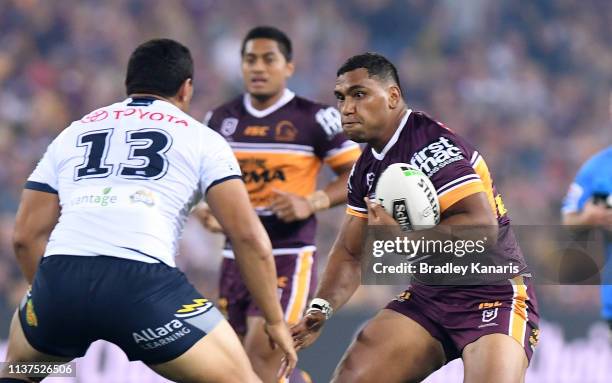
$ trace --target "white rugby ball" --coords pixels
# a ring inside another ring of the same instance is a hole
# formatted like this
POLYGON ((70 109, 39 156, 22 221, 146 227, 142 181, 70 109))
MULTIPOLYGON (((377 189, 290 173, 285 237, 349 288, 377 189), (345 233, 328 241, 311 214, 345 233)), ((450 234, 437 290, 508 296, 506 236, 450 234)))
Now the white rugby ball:
POLYGON ((440 208, 437 194, 433 185, 427 176, 416 167, 405 163, 396 163, 387 167, 380 176, 376 186, 375 194, 378 201, 385 209, 400 225, 404 230, 420 230, 430 228, 438 224, 440 220, 440 208))

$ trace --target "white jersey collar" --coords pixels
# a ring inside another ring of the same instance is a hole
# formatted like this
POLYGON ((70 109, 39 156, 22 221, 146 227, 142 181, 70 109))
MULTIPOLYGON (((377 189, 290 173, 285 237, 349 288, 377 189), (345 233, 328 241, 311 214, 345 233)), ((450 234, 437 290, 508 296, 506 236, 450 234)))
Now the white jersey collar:
MULTIPOLYGON (((159 105, 163 103, 163 104, 180 111, 184 113, 179 107, 170 102, 166 100, 162 99, 152 96, 144 96, 142 97, 136 97, 136 99, 149 99, 160 103, 156 104, 159 105)), ((130 97, 127 97, 122 103, 127 105, 128 104, 132 102, 133 102, 134 98, 130 97)))
POLYGON ((273 105, 263 110, 259 110, 253 107, 251 102, 251 98, 249 94, 245 93, 243 97, 243 103, 248 113, 257 118, 262 118, 267 116, 279 109, 285 105, 289 102, 295 97, 295 93, 285 87, 283 94, 280 99, 276 101, 273 105))
POLYGON ((398 127, 393 135, 383 149, 381 153, 376 152, 374 148, 370 148, 374 157, 378 160, 383 160, 386 154, 393 146, 397 141, 412 111, 411 109, 408 109, 400 122, 398 127))

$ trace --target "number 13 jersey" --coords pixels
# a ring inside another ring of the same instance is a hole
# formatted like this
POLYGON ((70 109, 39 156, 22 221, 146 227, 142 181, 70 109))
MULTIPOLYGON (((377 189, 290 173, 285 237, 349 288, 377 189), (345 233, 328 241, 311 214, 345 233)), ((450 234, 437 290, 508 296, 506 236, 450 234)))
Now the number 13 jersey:
POLYGON ((241 177, 240 169, 230 147, 220 135, 189 116, 171 103, 153 98, 144 97, 131 99, 95 110, 69 126, 52 142, 24 186, 29 189, 58 194, 61 210, 59 221, 52 232, 44 256, 63 254, 87 256, 107 255, 151 263, 162 262, 173 267, 179 239, 188 214, 194 204, 198 202, 211 186, 229 179, 241 177))

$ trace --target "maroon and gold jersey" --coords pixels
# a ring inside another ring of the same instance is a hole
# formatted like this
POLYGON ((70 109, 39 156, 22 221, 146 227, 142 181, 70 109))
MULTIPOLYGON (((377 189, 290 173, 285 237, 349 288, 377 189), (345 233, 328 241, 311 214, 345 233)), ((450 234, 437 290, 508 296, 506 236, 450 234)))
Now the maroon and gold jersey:
POLYGON ((251 202, 270 236, 276 254, 282 254, 284 250, 314 245, 316 222, 314 215, 303 221, 286 224, 278 219, 269 208, 274 195, 274 189, 305 196, 315 191, 318 173, 324 162, 334 169, 354 162, 360 156, 360 150, 357 144, 346 139, 342 132, 339 112, 334 108, 299 97, 286 88, 281 99, 265 110, 254 109, 251 104, 249 95, 245 94, 215 109, 207 115, 205 123, 226 138, 238 159, 251 202))
POLYGON ((367 219, 367 208, 364 201, 365 196, 375 200, 374 190, 380 175, 392 163, 409 163, 417 167, 429 177, 437 192, 442 213, 456 202, 475 193, 484 192, 488 198, 490 209, 497 218, 499 231, 495 254, 520 266, 521 273, 526 268, 522 253, 510 227, 510 220, 500 194, 497 191, 484 158, 470 144, 443 125, 421 112, 413 112, 409 109, 395 132, 380 154, 368 145, 352 170, 348 185, 348 202, 347 213, 356 216, 367 219))

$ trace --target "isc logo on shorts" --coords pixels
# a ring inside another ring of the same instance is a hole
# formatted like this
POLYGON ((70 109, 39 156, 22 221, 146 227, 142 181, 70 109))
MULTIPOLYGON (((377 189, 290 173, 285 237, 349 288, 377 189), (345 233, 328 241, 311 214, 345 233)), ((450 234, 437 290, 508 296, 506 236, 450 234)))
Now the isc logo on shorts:
POLYGON ((181 306, 183 307, 175 312, 175 317, 182 318, 186 318, 191 317, 202 314, 208 311, 213 307, 213 303, 207 299, 203 298, 199 298, 197 299, 193 299, 194 304, 185 304, 181 306))

